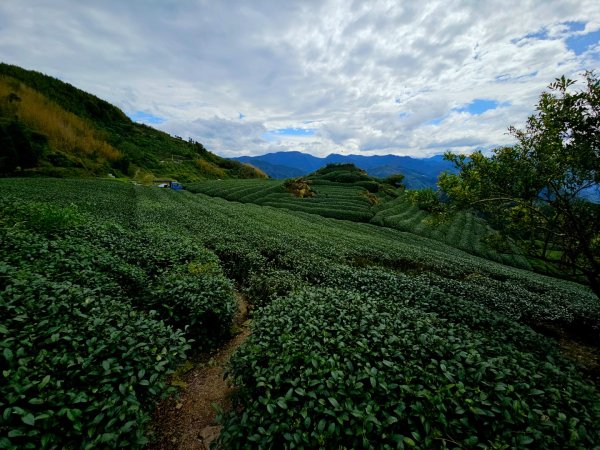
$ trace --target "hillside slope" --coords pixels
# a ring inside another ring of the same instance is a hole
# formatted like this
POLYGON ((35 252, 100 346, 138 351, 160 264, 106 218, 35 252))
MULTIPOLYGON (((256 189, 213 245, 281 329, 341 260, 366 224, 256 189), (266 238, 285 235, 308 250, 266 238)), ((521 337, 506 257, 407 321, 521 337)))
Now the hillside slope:
POLYGON ((247 165, 220 157, 206 150, 202 144, 177 138, 142 124, 134 123, 121 110, 107 102, 66 83, 38 72, 26 70, 16 66, 0 63, 0 175, 23 174, 39 174, 55 176, 105 176, 110 173, 120 176, 143 178, 165 177, 188 181, 210 178, 252 178, 264 176, 261 172, 247 165))
POLYGON ((351 164, 331 164, 318 170, 306 177, 285 180, 248 180, 206 181, 195 183, 186 183, 186 189, 194 193, 200 193, 233 201, 286 209, 320 215, 324 217, 361 222, 367 222, 375 215, 371 208, 383 199, 393 198, 398 195, 395 188, 371 177, 351 164))

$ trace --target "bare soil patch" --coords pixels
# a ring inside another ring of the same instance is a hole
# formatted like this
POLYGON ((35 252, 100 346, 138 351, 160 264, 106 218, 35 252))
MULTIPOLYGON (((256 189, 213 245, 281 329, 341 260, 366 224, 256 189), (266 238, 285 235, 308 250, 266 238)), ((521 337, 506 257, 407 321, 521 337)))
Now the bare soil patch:
POLYGON ((208 450, 210 446, 219 436, 220 427, 216 421, 217 412, 214 405, 227 412, 231 407, 230 397, 234 390, 229 381, 223 379, 225 367, 234 351, 243 343, 250 333, 247 319, 248 311, 247 305, 242 296, 238 296, 239 310, 234 322, 234 328, 238 333, 226 344, 212 353, 205 355, 186 373, 177 377, 173 383, 183 387, 178 396, 166 399, 156 409, 150 429, 153 436, 153 442, 146 447, 150 450, 208 450))

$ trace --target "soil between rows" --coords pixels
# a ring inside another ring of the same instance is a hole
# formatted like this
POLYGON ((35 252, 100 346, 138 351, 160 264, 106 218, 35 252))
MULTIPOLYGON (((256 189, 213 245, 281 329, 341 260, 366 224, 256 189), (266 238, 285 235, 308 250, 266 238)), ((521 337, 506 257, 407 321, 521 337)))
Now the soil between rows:
POLYGON ((212 353, 204 356, 186 373, 177 377, 173 384, 179 384, 182 388, 178 396, 168 398, 157 406, 150 429, 152 442, 147 446, 148 450, 209 450, 210 446, 219 436, 220 428, 216 420, 217 412, 213 405, 217 405, 221 410, 226 411, 231 408, 231 395, 234 390, 229 381, 224 378, 225 368, 231 356, 250 334, 248 319, 248 307, 244 298, 238 294, 239 311, 234 321, 234 328, 239 332, 227 343, 212 353))

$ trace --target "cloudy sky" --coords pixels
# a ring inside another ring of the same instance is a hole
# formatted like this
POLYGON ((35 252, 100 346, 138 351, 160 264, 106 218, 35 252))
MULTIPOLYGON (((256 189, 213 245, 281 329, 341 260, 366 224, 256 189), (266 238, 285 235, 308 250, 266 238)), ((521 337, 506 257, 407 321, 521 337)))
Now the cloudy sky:
POLYGON ((600 4, 597 0, 397 1, 304 0, 300 1, 156 0, 4 0, 0 1, 0 60, 55 76, 111 102, 125 111, 132 119, 180 136, 197 140, 213 151, 224 156, 254 155, 283 150, 299 150, 322 156, 332 153, 390 154, 428 156, 451 149, 465 153, 475 148, 485 149, 514 142, 505 132, 510 124, 520 126, 532 112, 541 91, 555 78, 564 74, 576 78, 586 69, 600 69, 600 4))

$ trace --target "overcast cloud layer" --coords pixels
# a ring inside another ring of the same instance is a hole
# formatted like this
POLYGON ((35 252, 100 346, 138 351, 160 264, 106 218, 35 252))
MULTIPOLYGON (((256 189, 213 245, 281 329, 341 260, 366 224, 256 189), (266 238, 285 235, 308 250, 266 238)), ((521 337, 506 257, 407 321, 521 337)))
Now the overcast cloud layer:
POLYGON ((586 69, 597 69, 600 61, 600 4, 597 0, 505 1, 299 1, 89 0, 1 0, 0 5, 0 60, 55 76, 107 100, 123 109, 130 117, 176 135, 201 141, 208 149, 225 156, 256 155, 279 150, 299 150, 322 156, 333 152, 427 156, 449 149, 465 152, 514 142, 505 132, 510 124, 521 126, 534 107, 540 92, 559 75, 577 77, 586 69))

